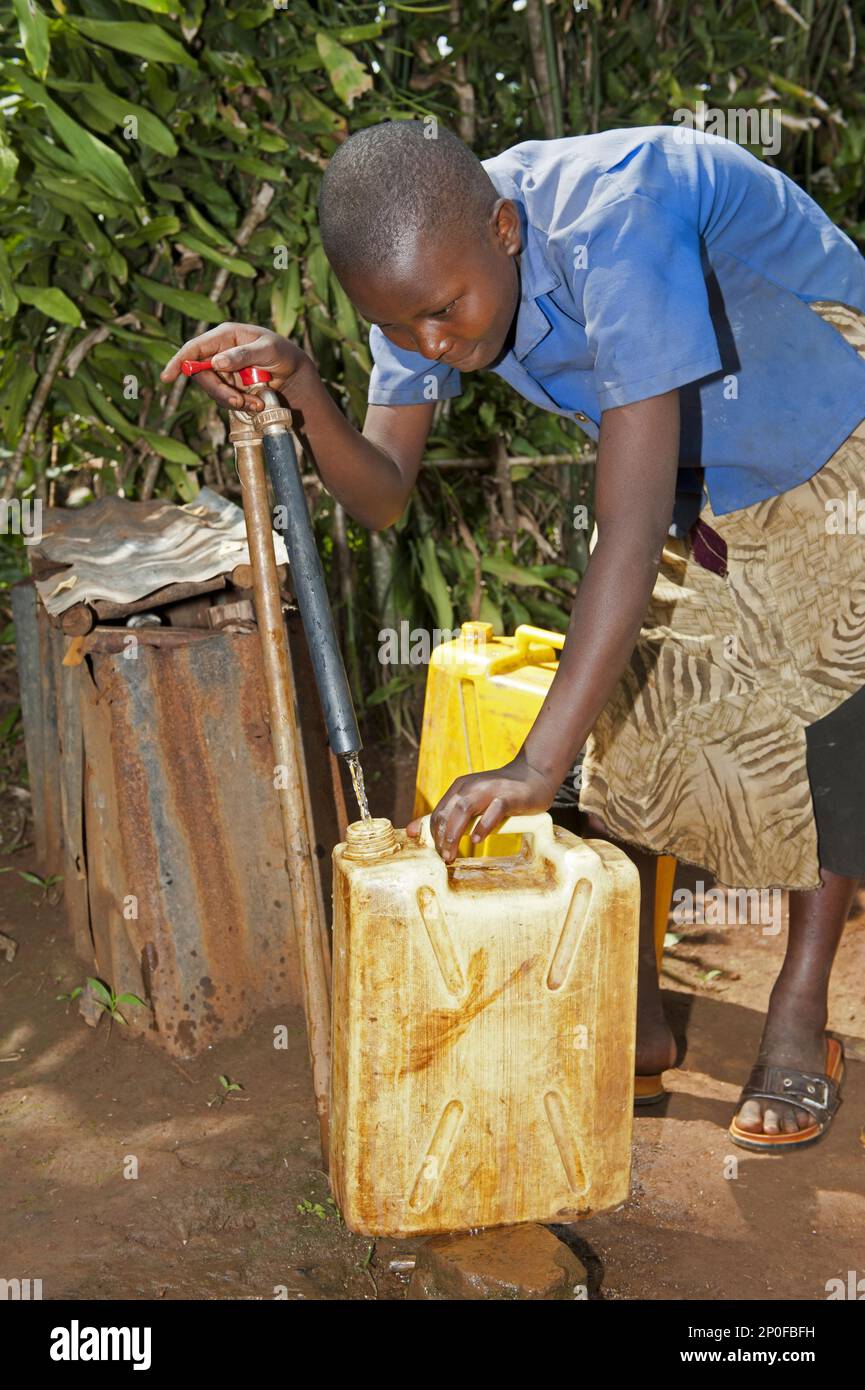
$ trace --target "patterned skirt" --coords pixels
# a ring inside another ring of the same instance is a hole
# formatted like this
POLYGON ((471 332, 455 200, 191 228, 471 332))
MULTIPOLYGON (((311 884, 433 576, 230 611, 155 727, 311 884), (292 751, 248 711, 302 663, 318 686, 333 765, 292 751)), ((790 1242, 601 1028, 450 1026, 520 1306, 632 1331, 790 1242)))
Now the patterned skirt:
MULTIPOLYGON (((669 539, 642 630, 626 672, 595 726, 584 752, 580 808, 599 816, 616 839, 704 868, 726 887, 813 889, 820 886, 819 866, 852 876, 865 876, 865 420, 811 479, 776 497, 716 518, 706 503, 700 516, 727 544, 726 577, 698 564, 691 540, 669 539)), ((811 305, 865 357, 865 315, 838 303, 811 305)))

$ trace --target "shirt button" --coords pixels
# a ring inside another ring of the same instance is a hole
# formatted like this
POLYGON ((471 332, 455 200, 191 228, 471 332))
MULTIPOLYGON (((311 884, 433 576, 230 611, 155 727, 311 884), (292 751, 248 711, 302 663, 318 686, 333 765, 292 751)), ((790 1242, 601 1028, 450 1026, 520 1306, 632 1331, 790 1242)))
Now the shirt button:
POLYGON ((575 419, 582 422, 586 422, 588 418, 586 415, 580 412, 575 412, 575 419))

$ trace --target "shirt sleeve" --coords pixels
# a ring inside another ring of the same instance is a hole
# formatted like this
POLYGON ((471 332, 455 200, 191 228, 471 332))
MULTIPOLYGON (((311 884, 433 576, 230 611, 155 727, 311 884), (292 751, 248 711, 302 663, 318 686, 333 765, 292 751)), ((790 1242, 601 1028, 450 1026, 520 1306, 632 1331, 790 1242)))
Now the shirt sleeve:
POLYGON ((701 260, 699 232, 679 216, 645 195, 633 194, 613 202, 589 219, 589 230, 574 235, 570 250, 577 303, 581 287, 588 345, 594 356, 594 382, 601 409, 624 405, 697 381, 723 369, 701 260))
POLYGON ((378 325, 371 325, 369 344, 374 363, 368 388, 368 404, 419 404, 456 396, 462 392, 460 373, 448 364, 433 361, 419 354, 399 348, 389 340, 378 325))

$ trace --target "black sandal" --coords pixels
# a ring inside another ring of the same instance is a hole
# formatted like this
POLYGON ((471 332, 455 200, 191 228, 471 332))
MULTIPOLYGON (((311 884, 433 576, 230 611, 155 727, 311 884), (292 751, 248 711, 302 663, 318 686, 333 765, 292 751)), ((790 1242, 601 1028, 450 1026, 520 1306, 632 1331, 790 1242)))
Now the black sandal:
POLYGON ((729 1128, 730 1137, 738 1146, 755 1151, 777 1151, 810 1145, 818 1141, 827 1131, 841 1103, 840 1089, 844 1073, 844 1050, 840 1040, 827 1035, 827 1065, 825 1074, 805 1073, 789 1067, 759 1064, 754 1067, 738 1102, 737 1113, 748 1099, 762 1099, 791 1104, 813 1115, 814 1123, 792 1134, 757 1134, 739 1128, 734 1117, 729 1128))

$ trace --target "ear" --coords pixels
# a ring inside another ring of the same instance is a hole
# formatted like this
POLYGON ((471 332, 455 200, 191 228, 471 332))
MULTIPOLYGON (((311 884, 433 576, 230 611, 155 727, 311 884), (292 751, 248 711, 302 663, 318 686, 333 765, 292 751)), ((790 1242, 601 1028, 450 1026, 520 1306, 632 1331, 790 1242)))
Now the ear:
POLYGON ((490 215, 490 222, 496 239, 509 256, 517 256, 522 248, 521 223, 518 209, 512 199, 500 198, 495 202, 490 215))

